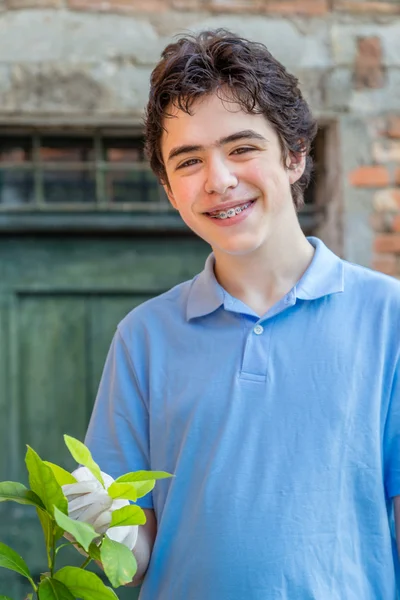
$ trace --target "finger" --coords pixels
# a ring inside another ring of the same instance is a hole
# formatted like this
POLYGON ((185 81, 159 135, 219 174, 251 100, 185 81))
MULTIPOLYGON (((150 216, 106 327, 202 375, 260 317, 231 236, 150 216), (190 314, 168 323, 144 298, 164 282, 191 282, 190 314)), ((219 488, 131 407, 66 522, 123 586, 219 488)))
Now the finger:
POLYGON ((80 513, 78 520, 84 522, 92 524, 99 516, 102 513, 110 507, 103 507, 96 504, 89 506, 80 513))
POLYGON ((85 481, 93 481, 97 482, 96 478, 90 470, 86 467, 79 467, 73 471, 72 474, 78 482, 85 481))
POLYGON ((102 471, 101 472, 101 474, 106 488, 107 490, 114 481, 114 478, 102 471))
POLYGON ((102 534, 106 532, 111 522, 111 511, 103 511, 97 518, 93 523, 93 526, 96 531, 100 534, 102 534))
POLYGON ((138 526, 120 526, 118 527, 114 527, 109 529, 106 534, 109 538, 113 540, 123 544, 132 550, 135 545, 137 539, 138 533, 138 526))
POLYGON ((93 494, 91 501, 78 503, 79 499, 69 505, 69 516, 76 520, 90 522, 100 514, 111 507, 112 500, 107 494, 100 496, 93 494))
POLYGON ((62 491, 65 496, 71 496, 71 495, 75 496, 79 494, 86 494, 90 492, 93 492, 99 489, 98 485, 94 482, 90 481, 81 482, 70 484, 66 484, 62 486, 62 491))
POLYGON ((137 526, 132 526, 128 535, 125 542, 125 545, 131 550, 133 549, 136 543, 138 536, 138 532, 139 530, 137 526))
POLYGON ((112 511, 117 510, 126 506, 129 506, 130 504, 131 503, 127 500, 123 499, 115 499, 112 504, 111 509, 112 511))
POLYGON ((91 492, 91 493, 79 495, 71 500, 68 497, 68 505, 69 513, 85 508, 89 505, 95 503, 100 503, 102 496, 99 497, 96 492, 91 492))

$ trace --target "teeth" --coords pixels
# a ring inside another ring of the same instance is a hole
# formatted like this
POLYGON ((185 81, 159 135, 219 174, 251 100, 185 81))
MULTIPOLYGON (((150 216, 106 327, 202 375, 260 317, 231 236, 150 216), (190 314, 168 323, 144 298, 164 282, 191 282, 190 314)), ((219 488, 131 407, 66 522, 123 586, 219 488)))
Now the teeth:
POLYGON ((222 219, 231 218, 236 215, 239 214, 250 206, 251 202, 251 201, 241 206, 239 206, 235 208, 231 208, 226 211, 222 211, 216 214, 213 214, 212 217, 222 219))

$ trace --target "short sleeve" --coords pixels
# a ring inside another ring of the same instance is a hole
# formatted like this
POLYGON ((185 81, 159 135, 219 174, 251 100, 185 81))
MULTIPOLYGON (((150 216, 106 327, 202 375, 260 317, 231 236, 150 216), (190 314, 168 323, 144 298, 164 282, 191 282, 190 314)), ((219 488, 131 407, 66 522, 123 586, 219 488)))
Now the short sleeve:
MULTIPOLYGON (((150 469, 149 442, 149 421, 148 408, 140 388, 131 357, 119 330, 117 329, 108 353, 85 440, 95 460, 103 471, 116 478, 122 474, 133 471, 150 469)), ((138 499, 137 504, 143 508, 153 508, 152 494, 150 493, 142 498, 138 499)))
POLYGON ((383 450, 385 486, 388 497, 392 497, 400 495, 400 362, 398 360, 394 374, 384 433, 383 450))

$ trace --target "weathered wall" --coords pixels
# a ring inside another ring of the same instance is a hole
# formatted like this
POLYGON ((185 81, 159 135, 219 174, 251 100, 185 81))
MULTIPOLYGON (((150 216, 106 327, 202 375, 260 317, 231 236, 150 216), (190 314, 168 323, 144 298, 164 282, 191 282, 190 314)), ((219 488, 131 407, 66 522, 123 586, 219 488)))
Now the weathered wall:
POLYGON ((298 76, 315 113, 321 120, 338 123, 337 147, 332 150, 332 161, 341 164, 341 176, 338 182, 342 212, 342 253, 346 258, 400 276, 400 1, 336 0, 21 0, 0 0, 0 122, 32 123, 36 122, 97 123, 139 123, 148 90, 149 74, 162 49, 174 34, 189 30, 223 26, 266 44, 273 54, 298 76))

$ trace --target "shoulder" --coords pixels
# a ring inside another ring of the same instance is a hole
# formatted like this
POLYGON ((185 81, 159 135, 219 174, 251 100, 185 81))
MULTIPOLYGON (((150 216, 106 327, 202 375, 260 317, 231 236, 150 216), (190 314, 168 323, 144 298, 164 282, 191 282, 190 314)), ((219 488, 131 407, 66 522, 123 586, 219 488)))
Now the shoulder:
POLYGON ((400 281, 393 277, 360 265, 343 260, 345 279, 346 283, 363 288, 368 288, 381 289, 392 294, 396 295, 400 294, 400 281))
POLYGON ((171 325, 186 318, 186 312, 187 300, 190 289, 197 276, 190 280, 186 281, 177 285, 165 292, 145 301, 136 307, 123 318, 118 325, 118 330, 123 337, 131 337, 133 332, 138 333, 139 329, 149 331, 171 325))
POLYGON ((362 301, 370 306, 380 306, 387 305, 394 309, 400 310, 400 281, 395 278, 363 266, 343 260, 344 272, 345 292, 348 292, 350 296, 357 297, 362 301))

